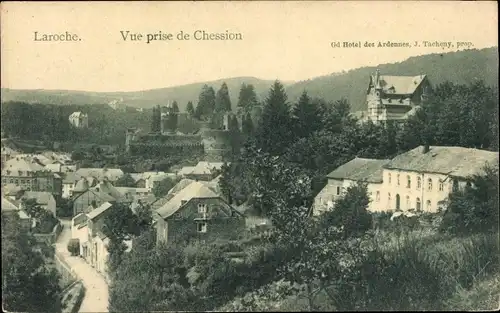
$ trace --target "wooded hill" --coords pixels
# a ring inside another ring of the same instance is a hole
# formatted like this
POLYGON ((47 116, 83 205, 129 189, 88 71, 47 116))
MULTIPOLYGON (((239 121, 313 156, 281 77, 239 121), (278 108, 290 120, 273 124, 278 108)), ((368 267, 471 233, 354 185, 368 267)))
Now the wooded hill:
MULTIPOLYGON (((364 67, 341 73, 336 73, 303 81, 292 83, 283 82, 290 101, 296 102, 305 89, 311 97, 320 97, 327 101, 334 101, 344 97, 348 99, 351 104, 351 110, 356 111, 365 109, 365 93, 369 77, 378 67, 382 74, 393 75, 414 75, 427 74, 432 84, 436 85, 446 81, 459 84, 467 84, 477 80, 484 80, 485 84, 491 86, 497 86, 498 72, 498 47, 494 47, 478 50, 470 50, 412 57, 400 63, 385 64, 374 67, 364 67)), ((171 87, 133 92, 106 92, 102 93, 78 91, 46 90, 23 90, 5 89, 1 90, 2 101, 19 101, 32 103, 61 104, 104 104, 116 100, 123 99, 123 105, 134 107, 147 108, 177 100, 181 112, 185 111, 188 100, 196 105, 199 94, 204 84, 211 86, 217 91, 224 81, 228 86, 233 111, 236 106, 239 92, 242 83, 253 84, 258 97, 262 100, 266 97, 272 81, 249 77, 237 77, 171 87)))

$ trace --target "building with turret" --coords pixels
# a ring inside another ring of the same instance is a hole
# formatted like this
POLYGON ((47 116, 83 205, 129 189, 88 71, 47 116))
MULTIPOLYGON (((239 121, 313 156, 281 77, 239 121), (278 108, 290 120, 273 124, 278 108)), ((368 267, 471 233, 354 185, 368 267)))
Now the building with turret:
POLYGON ((87 128, 88 126, 88 115, 81 112, 74 112, 69 116, 69 120, 70 124, 77 128, 87 128))
POLYGON ((426 75, 410 76, 397 76, 383 75, 377 70, 375 74, 370 76, 367 92, 366 102, 368 111, 362 116, 366 120, 370 120, 375 123, 392 120, 399 121, 405 120, 417 111, 425 100, 431 88, 429 81, 426 75))

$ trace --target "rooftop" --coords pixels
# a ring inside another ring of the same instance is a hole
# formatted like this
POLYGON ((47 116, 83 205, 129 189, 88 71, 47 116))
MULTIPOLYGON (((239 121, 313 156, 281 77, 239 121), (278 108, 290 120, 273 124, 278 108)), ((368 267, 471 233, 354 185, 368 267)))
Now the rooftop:
POLYGON ((123 171, 121 169, 113 168, 81 168, 76 171, 77 175, 81 177, 87 177, 92 176, 98 179, 98 180, 102 180, 106 178, 112 181, 116 181, 119 178, 124 175, 123 171))
POLYGON ((108 202, 105 202, 100 206, 89 213, 87 215, 88 219, 92 220, 93 219, 94 219, 106 211, 111 207, 112 207, 112 204, 108 202))
POLYGON ((39 192, 31 191, 27 191, 23 194, 22 198, 27 199, 35 199, 36 203, 40 205, 46 205, 52 200, 56 201, 55 200, 52 194, 48 192, 39 192))
POLYGON ((423 153, 424 146, 420 146, 397 156, 384 166, 385 168, 419 172, 436 173, 444 174, 456 177, 466 178, 475 174, 481 173, 483 168, 487 164, 497 164, 499 153, 495 152, 471 148, 456 147, 436 146, 430 146, 428 153, 423 153))
MULTIPOLYGON (((401 95, 409 95, 413 94, 424 79, 427 75, 409 76, 399 76, 383 75, 379 76, 378 86, 382 89, 384 93, 390 94, 401 95)), ((370 85, 376 87, 377 85, 376 75, 372 75, 370 78, 370 85)))
POLYGON ((381 183, 382 181, 382 175, 383 165, 387 164, 391 160, 383 159, 381 160, 377 159, 356 158, 340 166, 336 169, 327 175, 327 178, 338 179, 347 179, 357 181, 362 181, 364 180, 368 182, 381 183))
POLYGON ((218 195, 204 184, 200 182, 193 182, 179 192, 171 199, 168 202, 155 211, 163 218, 167 218, 176 212, 180 208, 184 205, 184 201, 187 202, 194 198, 215 198, 219 197, 218 195))

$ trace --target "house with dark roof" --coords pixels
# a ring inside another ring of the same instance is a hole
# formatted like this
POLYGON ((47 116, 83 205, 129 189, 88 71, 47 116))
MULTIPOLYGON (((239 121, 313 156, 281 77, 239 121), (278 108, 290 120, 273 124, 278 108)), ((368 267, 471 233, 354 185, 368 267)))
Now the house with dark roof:
POLYGON ((471 176, 483 174, 486 166, 497 167, 499 158, 498 152, 470 148, 438 146, 420 146, 399 155, 390 160, 376 160, 356 158, 337 168, 327 176, 328 183, 315 198, 314 207, 314 213, 319 214, 334 206, 336 200, 341 197, 346 187, 357 182, 364 181, 368 182, 368 190, 371 200, 368 209, 372 211, 392 211, 397 210, 404 211, 413 210, 431 212, 436 212, 446 207, 446 202, 450 193, 471 184, 471 176))
POLYGON ((49 212, 55 217, 56 217, 56 201, 54 197, 51 193, 47 192, 43 192, 25 191, 20 199, 25 200, 32 199, 34 200, 36 205, 39 206, 49 212))
POLYGON ((392 120, 397 121, 403 121, 415 113, 428 96, 431 86, 426 75, 406 76, 380 75, 378 69, 375 74, 370 76, 366 94, 367 111, 363 118, 370 120, 376 123, 392 120))
POLYGON ((483 173, 484 166, 498 166, 498 152, 494 152, 472 148, 437 146, 420 146, 407 152, 398 155, 385 165, 383 173, 384 185, 382 198, 385 198, 387 209, 392 210, 408 210, 412 209, 433 212, 443 208, 450 193, 471 183, 470 176, 483 173))
POLYGON ((313 214, 316 215, 320 214, 326 210, 333 208, 336 200, 343 196, 348 187, 358 182, 364 181, 368 184, 368 190, 371 200, 370 209, 374 211, 384 210, 380 200, 380 195, 382 187, 382 176, 383 166, 391 160, 383 159, 381 160, 377 159, 355 158, 350 161, 340 166, 327 175, 328 182, 326 186, 319 192, 314 201, 313 214))
POLYGON ((172 195, 168 201, 154 211, 154 217, 156 226, 158 242, 186 242, 192 240, 210 241, 216 239, 236 239, 241 233, 245 231, 245 220, 244 216, 230 205, 218 194, 204 183, 195 181, 190 183, 181 190, 172 195))

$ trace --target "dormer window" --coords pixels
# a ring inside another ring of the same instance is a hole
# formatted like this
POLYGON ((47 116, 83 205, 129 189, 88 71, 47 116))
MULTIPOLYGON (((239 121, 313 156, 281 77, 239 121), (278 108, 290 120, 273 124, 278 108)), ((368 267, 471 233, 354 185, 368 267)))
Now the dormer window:
POLYGON ((200 204, 202 203, 198 204, 198 212, 202 214, 207 213, 207 208, 206 204, 200 204))

